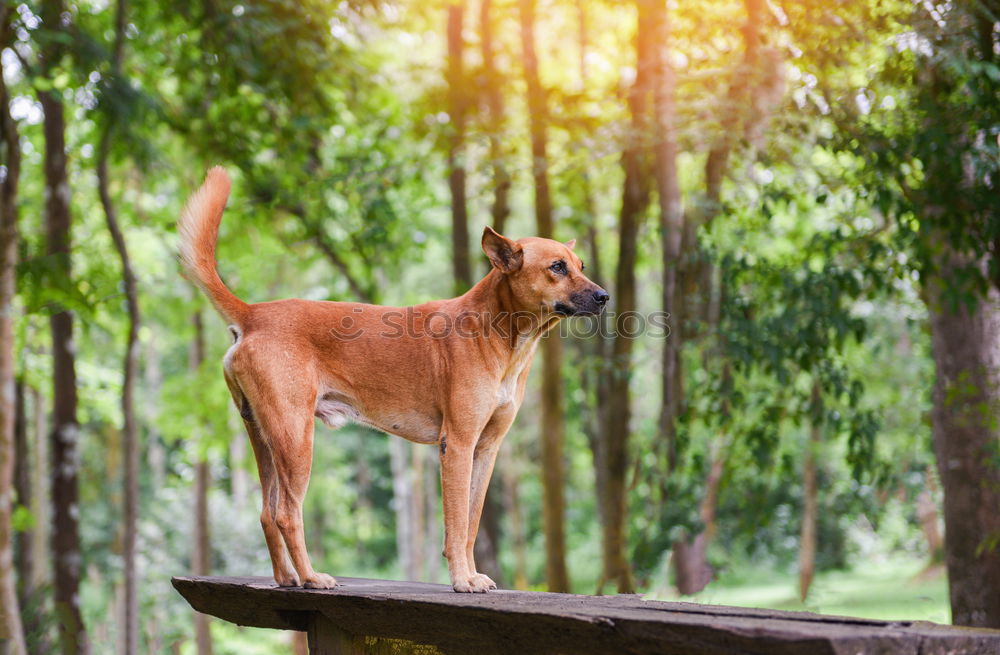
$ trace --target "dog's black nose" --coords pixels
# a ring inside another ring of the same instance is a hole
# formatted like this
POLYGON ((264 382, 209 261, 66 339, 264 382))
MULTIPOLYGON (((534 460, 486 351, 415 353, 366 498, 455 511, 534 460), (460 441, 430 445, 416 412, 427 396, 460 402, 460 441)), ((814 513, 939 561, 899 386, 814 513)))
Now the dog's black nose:
POLYGON ((602 290, 594 291, 594 300, 599 304, 603 306, 609 301, 610 295, 606 291, 602 290))

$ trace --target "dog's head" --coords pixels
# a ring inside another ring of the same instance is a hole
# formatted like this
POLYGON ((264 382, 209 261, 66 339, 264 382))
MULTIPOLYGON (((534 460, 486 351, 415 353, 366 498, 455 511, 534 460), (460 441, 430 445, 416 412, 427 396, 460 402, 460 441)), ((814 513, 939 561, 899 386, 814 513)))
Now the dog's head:
POLYGON ((483 232, 482 247, 494 268, 507 277, 518 308, 547 315, 569 316, 600 314, 610 297, 608 293, 585 276, 583 263, 573 251, 575 240, 564 243, 544 238, 524 238, 513 242, 487 226, 483 232))

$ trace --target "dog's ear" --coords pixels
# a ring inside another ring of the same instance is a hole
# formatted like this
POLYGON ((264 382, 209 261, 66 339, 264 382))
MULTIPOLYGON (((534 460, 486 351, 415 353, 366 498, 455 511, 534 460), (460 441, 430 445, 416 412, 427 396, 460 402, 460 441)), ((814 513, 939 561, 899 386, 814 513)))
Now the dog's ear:
POLYGON ((576 243, 576 239, 575 238, 563 243, 563 244, 571 250, 573 250, 576 243))
POLYGON ((482 248, 492 264, 494 268, 505 274, 513 273, 520 269, 523 263, 523 250, 520 245, 498 233, 488 226, 484 230, 482 240, 482 248))

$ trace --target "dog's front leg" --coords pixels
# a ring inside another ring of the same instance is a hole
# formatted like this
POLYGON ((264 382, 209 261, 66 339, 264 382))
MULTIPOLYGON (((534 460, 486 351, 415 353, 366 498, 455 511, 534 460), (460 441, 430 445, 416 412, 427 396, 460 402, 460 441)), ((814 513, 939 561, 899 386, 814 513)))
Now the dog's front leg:
POLYGON ((475 577, 468 558, 466 546, 469 529, 470 492, 474 449, 471 431, 460 432, 446 429, 442 433, 440 444, 440 455, 442 494, 445 528, 445 543, 444 554, 447 559, 450 577, 454 590, 458 592, 486 592, 490 586, 475 577))
POLYGON ((486 575, 478 572, 475 562, 474 547, 478 532, 485 499, 499 449, 516 415, 517 405, 508 405, 497 410, 491 418, 479 438, 474 451, 473 464, 471 477, 468 534, 466 546, 468 560, 473 579, 491 589, 496 589, 496 583, 486 575))

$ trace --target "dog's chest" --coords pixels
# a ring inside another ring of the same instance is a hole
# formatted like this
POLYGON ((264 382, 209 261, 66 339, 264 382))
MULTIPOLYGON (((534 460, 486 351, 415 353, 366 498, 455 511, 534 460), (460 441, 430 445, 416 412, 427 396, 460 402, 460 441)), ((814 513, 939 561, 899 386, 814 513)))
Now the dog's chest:
POLYGON ((503 407, 516 402, 518 393, 518 383, 523 373, 530 365, 538 342, 533 340, 521 344, 514 354, 500 382, 497 392, 497 407, 503 407))
POLYGON ((517 387, 517 376, 511 375, 504 378, 501 382, 497 392, 497 407, 503 407, 511 404, 515 400, 517 387))

